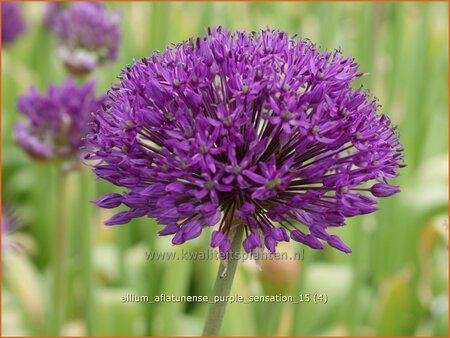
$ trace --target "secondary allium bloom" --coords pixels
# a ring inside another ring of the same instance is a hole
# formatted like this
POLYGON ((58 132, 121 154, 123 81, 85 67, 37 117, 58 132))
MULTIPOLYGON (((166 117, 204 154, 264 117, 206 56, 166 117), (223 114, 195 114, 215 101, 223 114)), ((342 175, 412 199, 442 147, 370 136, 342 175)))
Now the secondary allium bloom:
POLYGON ((290 38, 287 33, 267 30, 258 33, 230 32, 219 28, 209 30, 206 37, 193 38, 136 62, 123 71, 120 84, 113 86, 104 107, 97 113, 88 139, 93 148, 88 158, 94 160, 93 169, 99 177, 129 190, 121 194, 110 194, 93 201, 100 207, 113 208, 122 204, 129 208, 113 216, 106 224, 124 224, 134 218, 144 216, 152 217, 165 226, 160 235, 173 235, 172 243, 180 244, 199 235, 205 227, 218 226, 212 234, 211 245, 227 255, 235 226, 245 226, 244 248, 248 253, 264 246, 273 253, 278 242, 292 239, 316 249, 324 249, 323 242, 347 253, 352 251, 330 229, 344 225, 345 218, 377 211, 375 196, 388 196, 400 190, 387 182, 394 177, 402 159, 402 147, 388 117, 377 114, 378 104, 363 89, 352 89, 351 82, 360 76, 357 62, 338 51, 322 53, 309 41, 290 38), (366 182, 376 182, 372 189, 366 182))
POLYGON ((118 12, 107 12, 102 3, 96 3, 84 2, 72 4, 70 8, 57 15, 53 27, 59 38, 59 44, 58 51, 59 55, 69 69, 75 73, 83 73, 90 72, 98 66, 108 61, 113 61, 117 59, 118 48, 120 40, 120 35, 119 26, 120 16, 118 12))
POLYGON ((93 81, 81 86, 77 86, 72 78, 68 78, 62 86, 50 85, 46 94, 40 94, 35 88, 31 88, 28 93, 18 98, 18 110, 28 118, 28 120, 17 123, 15 129, 15 141, 34 158, 44 160, 70 158, 76 154, 84 144, 89 122, 92 118, 92 112, 100 108, 104 98, 95 96, 95 82, 93 81))
POLYGON ((2 10, 2 43, 7 44, 12 42, 23 32, 25 28, 25 24, 22 15, 20 7, 18 4, 10 2, 1 2, 2 10))
POLYGON ((70 3, 62 2, 47 2, 45 11, 44 22, 47 27, 52 28, 54 25, 59 15, 69 4, 70 3))

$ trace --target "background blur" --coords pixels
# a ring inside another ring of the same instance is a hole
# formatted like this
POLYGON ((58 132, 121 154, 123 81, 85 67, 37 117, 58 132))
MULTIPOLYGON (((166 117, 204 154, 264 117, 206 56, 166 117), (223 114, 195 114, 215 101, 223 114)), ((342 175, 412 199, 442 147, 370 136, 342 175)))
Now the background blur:
MULTIPOLYGON (((382 108, 400 128, 406 165, 396 183, 402 187, 402 193, 381 201, 379 212, 350 220, 339 233, 354 251, 350 256, 329 248, 320 253, 291 242, 286 249, 291 252, 303 252, 304 260, 263 263, 262 273, 253 262, 240 263, 232 292, 244 295, 319 293, 328 295, 328 304, 257 303, 249 304, 236 303, 228 306, 222 333, 226 335, 448 335, 448 170, 448 95, 448 7, 446 3, 178 3, 107 3, 108 7, 122 11, 122 38, 119 61, 96 71, 99 92, 107 90, 125 65, 171 43, 204 33, 207 26, 221 25, 230 29, 253 30, 267 27, 280 29, 312 40, 325 49, 341 48, 345 54, 354 56, 361 65, 360 70, 368 74, 359 81, 379 98, 382 108)), ((70 239, 67 280, 67 307, 64 330, 65 334, 124 335, 200 335, 208 304, 198 303, 167 303, 149 304, 119 301, 123 295, 210 295, 218 261, 189 261, 145 260, 145 252, 182 250, 171 246, 170 239, 155 236, 160 229, 151 219, 140 219, 123 226, 107 227, 101 224, 110 215, 93 207, 88 201, 116 188, 99 180, 85 167, 81 172, 71 174, 69 192, 70 239)), ((2 197, 19 218, 19 225, 9 238, 21 243, 22 251, 3 253, 2 298, 2 335, 45 335, 45 324, 51 311, 50 290, 53 249, 56 196, 56 167, 33 162, 12 140, 13 125, 21 118, 16 110, 16 99, 33 84, 42 92, 50 82, 61 84, 67 73, 56 56, 54 35, 43 23, 46 3, 24 3, 22 7, 26 15, 27 31, 18 41, 2 50, 2 197)), ((210 240, 206 234, 182 247, 185 251, 205 250, 210 240)))

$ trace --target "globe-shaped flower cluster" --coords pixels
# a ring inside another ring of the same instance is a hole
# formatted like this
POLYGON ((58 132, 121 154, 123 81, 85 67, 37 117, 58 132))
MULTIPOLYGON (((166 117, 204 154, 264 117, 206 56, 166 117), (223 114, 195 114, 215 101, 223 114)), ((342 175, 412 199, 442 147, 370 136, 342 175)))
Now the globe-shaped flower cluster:
POLYGON ((47 92, 43 94, 39 93, 36 88, 30 88, 29 92, 18 99, 18 110, 28 118, 15 124, 15 141, 20 146, 32 157, 39 160, 64 160, 69 159, 78 154, 84 144, 89 123, 92 118, 92 113, 100 108, 105 96, 96 97, 94 90, 96 82, 92 81, 78 87, 73 79, 69 78, 60 86, 50 85, 47 92))
POLYGON ((21 12, 20 5, 12 2, 3 2, 3 0, 1 4, 2 14, 2 20, 1 24, 2 32, 2 44, 9 44, 16 40, 23 32, 25 29, 25 23, 21 12))
POLYGON ((397 176, 396 169, 402 166, 402 148, 395 130, 387 116, 377 114, 379 106, 362 88, 352 89, 351 82, 362 75, 355 60, 336 51, 321 53, 311 42, 290 37, 284 32, 266 30, 249 34, 243 32, 231 33, 223 28, 209 29, 205 37, 192 38, 134 63, 122 71, 119 84, 113 86, 103 107, 95 115, 92 131, 87 137, 92 149, 87 157, 99 177, 125 189, 122 194, 109 194, 94 201, 102 208, 128 207, 108 220, 106 224, 124 224, 137 217, 152 217, 165 226, 160 235, 173 235, 172 243, 179 244, 199 236, 204 228, 215 226, 210 244, 226 256, 236 227, 245 227, 244 249, 248 252, 265 247, 273 253, 278 242, 292 239, 316 249, 324 249, 323 242, 347 253, 351 251, 331 229, 345 225, 345 218, 377 211, 375 197, 389 196, 400 190, 387 181, 397 176))
POLYGON ((59 39, 58 52, 60 57, 64 62, 69 70, 76 74, 89 73, 100 65, 109 61, 115 61, 117 57, 120 40, 120 34, 119 27, 120 15, 117 11, 107 12, 102 3, 85 2, 83 3, 73 3, 68 9, 57 14, 57 7, 52 8, 56 15, 52 26, 59 39))

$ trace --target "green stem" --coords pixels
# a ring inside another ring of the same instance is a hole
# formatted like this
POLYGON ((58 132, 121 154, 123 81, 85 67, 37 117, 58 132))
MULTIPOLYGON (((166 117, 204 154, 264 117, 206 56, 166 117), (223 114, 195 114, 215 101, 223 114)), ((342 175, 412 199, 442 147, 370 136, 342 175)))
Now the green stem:
POLYGON ((57 204, 55 230, 54 253, 53 252, 54 264, 53 304, 53 308, 51 310, 53 314, 52 319, 52 334, 57 336, 60 334, 62 322, 65 314, 65 301, 64 297, 65 293, 66 269, 67 235, 67 200, 68 172, 61 166, 58 170, 57 195, 57 204))
POLYGON ((89 73, 81 73, 79 74, 73 74, 71 75, 75 77, 75 80, 78 85, 83 85, 87 83, 89 79, 89 73))
POLYGON ((218 301, 210 305, 206 321, 203 332, 203 336, 216 336, 219 334, 222 324, 226 307, 228 302, 224 300, 230 293, 235 273, 239 259, 239 255, 241 246, 244 227, 242 226, 238 226, 231 245, 227 266, 220 264, 214 287, 213 295, 214 299, 219 296, 222 301, 218 301))
POLYGON ((92 235, 93 227, 91 221, 95 218, 93 214, 92 207, 88 203, 94 195, 95 184, 92 181, 92 177, 90 172, 83 171, 79 174, 82 182, 81 189, 81 201, 82 205, 80 207, 82 232, 81 230, 81 245, 82 251, 81 255, 84 296, 83 313, 84 313, 86 329, 86 336, 91 336, 93 333, 94 318, 93 299, 93 286, 92 257, 92 235))

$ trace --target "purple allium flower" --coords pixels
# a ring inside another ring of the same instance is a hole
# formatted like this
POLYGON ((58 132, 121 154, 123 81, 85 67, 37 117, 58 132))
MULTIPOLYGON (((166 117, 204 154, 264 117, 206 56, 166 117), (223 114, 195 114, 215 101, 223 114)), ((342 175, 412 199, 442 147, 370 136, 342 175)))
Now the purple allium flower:
POLYGON ((22 15, 20 7, 18 4, 11 2, 1 2, 2 10, 2 43, 7 44, 13 42, 25 29, 25 24, 22 15))
POLYGON ((76 85, 73 79, 68 78, 62 86, 50 85, 46 94, 40 94, 35 88, 31 88, 28 93, 18 98, 18 111, 27 116, 28 120, 16 123, 15 132, 15 141, 34 158, 44 160, 69 158, 76 154, 84 143, 88 125, 92 118, 92 113, 101 107, 104 97, 96 97, 94 93, 95 82, 92 81, 80 87, 76 85))
POLYGON ((377 200, 370 195, 388 195, 398 190, 386 182, 397 176, 396 169, 402 166, 402 147, 388 117, 377 113, 379 106, 364 90, 351 88, 351 82, 362 75, 355 60, 344 56, 338 51, 320 53, 310 41, 290 38, 287 33, 267 30, 256 33, 237 32, 233 34, 222 28, 209 29, 206 37, 193 38, 136 62, 123 71, 120 84, 113 86, 102 109, 96 113, 92 131, 87 137, 93 149, 87 158, 95 161, 92 168, 99 177, 127 189, 123 195, 111 194, 94 201, 99 207, 110 208, 122 204, 130 208, 113 216, 105 224, 124 224, 137 217, 148 216, 165 225, 160 235, 174 235, 172 242, 177 245, 200 235, 204 228, 218 225, 212 236, 211 246, 227 254, 235 225, 244 226, 246 235, 243 245, 247 253, 264 246, 273 253, 278 242, 292 239, 316 249, 324 249, 323 241, 346 253, 352 252, 338 236, 330 234, 328 230, 345 225, 345 218, 375 212, 377 200), (367 188, 366 182, 377 182, 373 189, 367 188))
POLYGON ((102 3, 96 3, 84 2, 72 4, 70 8, 57 15, 53 27, 59 39, 59 45, 58 49, 59 55, 66 65, 72 72, 77 74, 90 72, 98 66, 108 61, 113 61, 117 59, 120 36, 119 26, 120 16, 118 12, 107 12, 102 3))
POLYGON ((50 28, 54 28, 53 27, 57 19, 59 14, 69 5, 69 3, 63 2, 47 2, 46 5, 44 20, 45 25, 50 28))

